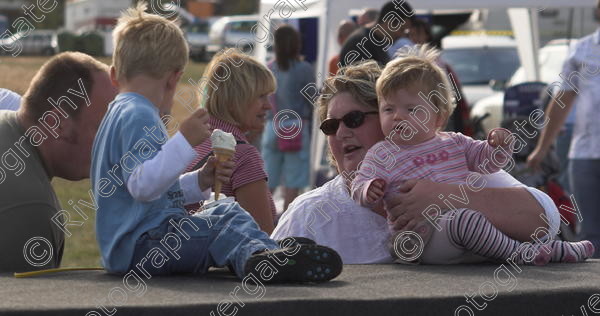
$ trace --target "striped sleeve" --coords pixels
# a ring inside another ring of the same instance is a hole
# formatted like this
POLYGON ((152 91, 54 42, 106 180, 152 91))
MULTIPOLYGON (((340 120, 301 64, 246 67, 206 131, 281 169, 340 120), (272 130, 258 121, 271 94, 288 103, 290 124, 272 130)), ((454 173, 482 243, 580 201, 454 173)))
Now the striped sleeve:
MULTIPOLYGON (((456 142, 462 147, 464 151, 468 169, 471 171, 488 174, 497 172, 507 165, 509 159, 507 150, 511 146, 494 147, 490 145, 487 140, 475 140, 460 133, 449 133, 456 142)), ((501 128, 491 129, 488 138, 494 130, 506 130, 510 135, 510 131, 501 128)))
POLYGON ((260 180, 267 180, 267 175, 264 169, 264 163, 258 151, 254 146, 246 144, 236 146, 236 165, 231 178, 232 191, 235 191, 239 188, 247 184, 260 180))

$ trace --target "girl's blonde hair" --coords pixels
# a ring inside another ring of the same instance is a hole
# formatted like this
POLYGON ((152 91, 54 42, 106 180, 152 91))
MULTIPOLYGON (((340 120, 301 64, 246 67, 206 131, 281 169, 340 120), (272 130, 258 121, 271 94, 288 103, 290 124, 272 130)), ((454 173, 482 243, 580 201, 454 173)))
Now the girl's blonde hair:
POLYGON ((451 92, 452 88, 447 77, 445 72, 437 64, 439 57, 439 51, 427 45, 418 45, 403 50, 397 54, 397 58, 388 63, 382 72, 376 84, 376 91, 380 99, 388 97, 399 89, 417 89, 421 94, 423 101, 434 105, 439 110, 438 114, 443 120, 442 129, 445 125, 449 117, 455 108, 455 101, 451 92))
POLYGON ((276 81, 270 70, 255 59, 235 49, 231 48, 217 53, 206 68, 200 86, 204 99, 204 105, 210 115, 235 125, 239 127, 248 105, 254 100, 264 95, 273 93, 276 89, 276 81))

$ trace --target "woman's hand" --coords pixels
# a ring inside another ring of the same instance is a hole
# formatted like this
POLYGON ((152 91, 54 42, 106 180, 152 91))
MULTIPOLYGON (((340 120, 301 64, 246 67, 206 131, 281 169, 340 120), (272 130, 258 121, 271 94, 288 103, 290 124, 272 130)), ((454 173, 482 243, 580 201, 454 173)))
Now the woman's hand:
POLYGON ((204 191, 213 186, 215 182, 215 179, 218 179, 221 183, 226 184, 230 183, 230 179, 232 175, 235 164, 231 159, 220 163, 218 163, 215 157, 211 156, 200 170, 198 174, 198 181, 200 189, 204 191))
POLYGON ((400 192, 388 192, 384 198, 384 203, 388 216, 388 220, 392 229, 396 231, 401 230, 412 230, 420 221, 424 220, 423 211, 427 209, 431 204, 439 204, 440 200, 436 197, 442 192, 444 184, 435 183, 427 179, 409 179, 397 189, 400 192))

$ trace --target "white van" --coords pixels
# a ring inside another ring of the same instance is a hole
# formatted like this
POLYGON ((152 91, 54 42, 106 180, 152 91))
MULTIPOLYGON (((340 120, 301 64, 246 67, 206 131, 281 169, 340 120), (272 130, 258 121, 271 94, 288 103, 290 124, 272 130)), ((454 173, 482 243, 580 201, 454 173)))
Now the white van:
MULTIPOLYGON (((235 47, 238 42, 242 40, 246 40, 254 44, 254 36, 252 33, 252 29, 259 19, 259 15, 241 15, 237 16, 231 16, 223 17, 215 21, 211 26, 209 35, 210 39, 210 43, 207 48, 207 53, 213 55, 224 48, 235 47)), ((239 47, 245 51, 248 51, 249 48, 247 44, 246 47, 239 47)))

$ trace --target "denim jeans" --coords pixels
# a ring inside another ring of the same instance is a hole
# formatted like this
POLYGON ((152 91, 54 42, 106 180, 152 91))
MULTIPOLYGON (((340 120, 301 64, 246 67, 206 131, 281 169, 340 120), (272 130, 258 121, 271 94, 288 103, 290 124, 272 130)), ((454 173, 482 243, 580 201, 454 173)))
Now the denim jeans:
POLYGON ((600 258, 600 195, 598 191, 600 187, 600 159, 570 159, 569 168, 571 187, 571 192, 574 194, 577 205, 583 219, 581 227, 581 238, 589 240, 593 243, 596 249, 594 258, 600 258))
POLYGON ((190 217, 184 214, 173 216, 158 227, 143 234, 137 241, 130 270, 136 269, 138 273, 143 273, 142 268, 150 275, 165 275, 182 273, 205 274, 210 266, 222 267, 228 265, 232 266, 238 277, 243 278, 245 263, 253 253, 267 249, 276 249, 280 247, 260 229, 250 214, 234 202, 221 204, 190 217))

